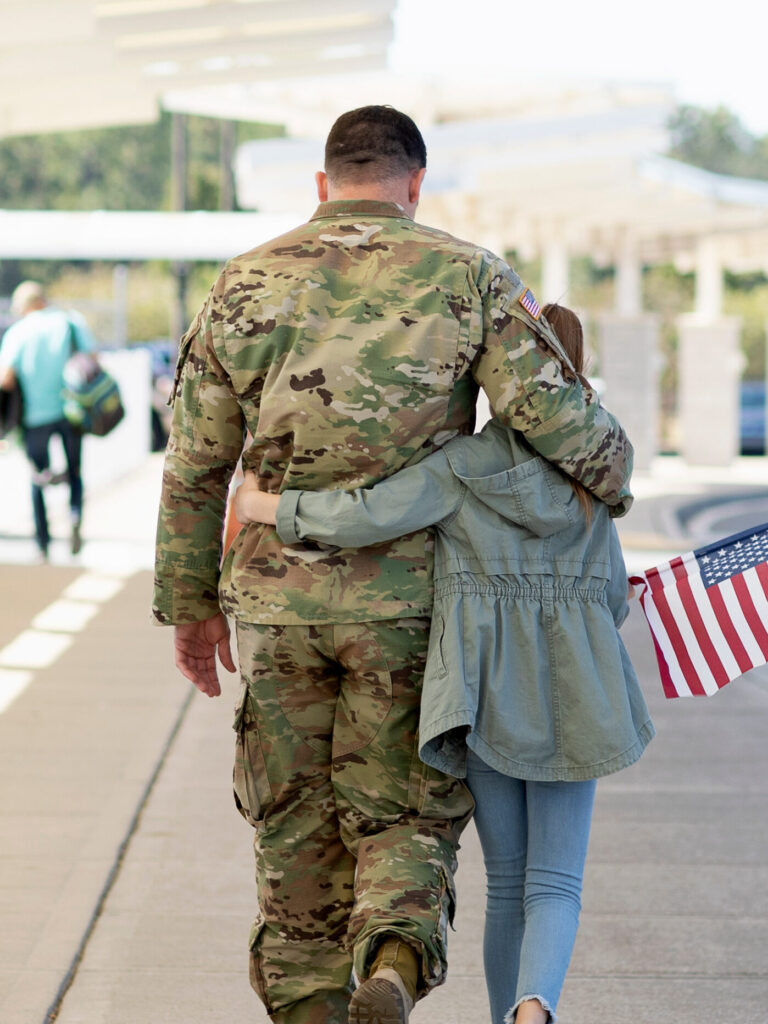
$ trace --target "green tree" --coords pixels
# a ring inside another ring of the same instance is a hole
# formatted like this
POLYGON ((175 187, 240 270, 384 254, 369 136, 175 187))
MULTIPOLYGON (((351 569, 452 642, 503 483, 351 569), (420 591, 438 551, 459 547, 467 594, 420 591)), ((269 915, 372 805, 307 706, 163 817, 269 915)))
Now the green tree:
POLYGON ((0 207, 12 209, 69 210, 118 209, 140 210, 161 209, 166 205, 170 170, 170 153, 168 119, 164 117, 152 125, 15 137, 0 140, 0 207))
MULTIPOLYGON (((52 210, 168 210, 170 203, 171 150, 171 115, 163 112, 154 124, 14 137, 0 139, 0 208, 52 210)), ((186 119, 187 161, 186 183, 189 209, 217 209, 219 205, 220 141, 220 120, 191 116, 186 119)), ((236 141, 283 134, 283 129, 273 126, 243 123, 237 125, 236 141)))
POLYGON ((737 116, 722 106, 711 110, 685 105, 679 107, 668 123, 672 143, 668 155, 674 158, 715 173, 745 177, 768 179, 768 136, 756 139, 742 124, 737 116))

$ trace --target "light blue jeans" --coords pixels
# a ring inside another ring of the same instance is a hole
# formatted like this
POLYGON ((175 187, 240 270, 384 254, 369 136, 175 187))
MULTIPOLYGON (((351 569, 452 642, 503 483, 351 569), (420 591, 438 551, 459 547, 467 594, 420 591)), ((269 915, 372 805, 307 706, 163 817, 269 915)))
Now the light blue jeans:
POLYGON ((475 821, 483 851, 487 880, 487 898, 484 938, 484 964, 493 1024, 513 1023, 518 1005, 527 999, 537 998, 553 1019, 575 941, 581 906, 581 892, 595 790, 595 780, 576 782, 532 782, 509 777, 493 769, 469 750, 466 781, 476 802, 475 821))

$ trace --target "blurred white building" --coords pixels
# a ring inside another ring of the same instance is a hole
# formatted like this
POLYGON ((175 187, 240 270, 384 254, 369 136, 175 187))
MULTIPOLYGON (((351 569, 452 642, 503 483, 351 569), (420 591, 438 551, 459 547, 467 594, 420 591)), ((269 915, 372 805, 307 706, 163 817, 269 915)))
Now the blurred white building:
MULTIPOLYGON (((718 176, 662 157, 668 146, 666 125, 676 103, 667 90, 628 84, 570 86, 563 82, 528 93, 492 89, 494 103, 444 82, 392 81, 375 73, 363 77, 345 106, 390 101, 408 110, 420 106, 428 153, 428 170, 418 218, 501 253, 512 249, 525 258, 541 258, 540 302, 569 301, 569 264, 572 256, 587 255, 600 264, 616 267, 614 304, 599 320, 599 350, 607 404, 618 415, 635 443, 637 468, 646 468, 657 450, 659 352, 657 319, 642 309, 641 267, 664 261, 696 272, 696 308, 680 311, 679 425, 682 453, 689 463, 727 465, 738 453, 738 392, 741 369, 738 319, 722 315, 723 271, 768 270, 768 183, 718 176)), ((336 82, 321 82, 304 104, 301 85, 250 89, 250 102, 262 117, 273 103, 290 125, 290 110, 302 110, 296 123, 303 137, 249 143, 237 151, 235 169, 239 204, 275 214, 291 209, 308 214, 313 210, 312 175, 322 164, 322 144, 334 112, 345 108, 336 82)))
POLYGON ((288 138, 243 145, 233 161, 238 201, 249 213, 59 213, 0 211, 0 258, 218 260, 266 240, 307 217, 314 208, 313 174, 322 164, 322 144, 332 121, 344 110, 367 103, 390 103, 410 113, 425 133, 430 161, 418 218, 500 252, 510 249, 541 261, 540 301, 569 301, 569 261, 580 254, 616 268, 614 303, 599 322, 600 362, 607 404, 622 419, 635 443, 638 467, 645 468, 657 450, 658 390, 658 324, 641 305, 642 266, 664 261, 697 273, 695 309, 680 311, 680 437, 683 456, 691 463, 727 464, 738 452, 739 321, 722 315, 723 270, 768 270, 768 184, 722 177, 665 159, 667 119, 677 103, 669 89, 630 83, 529 83, 511 80, 454 81, 449 70, 438 78, 385 70, 396 0, 170 0, 3 0, 4 30, 0 45, 0 135, 155 119, 159 102, 167 110, 284 125, 288 138))

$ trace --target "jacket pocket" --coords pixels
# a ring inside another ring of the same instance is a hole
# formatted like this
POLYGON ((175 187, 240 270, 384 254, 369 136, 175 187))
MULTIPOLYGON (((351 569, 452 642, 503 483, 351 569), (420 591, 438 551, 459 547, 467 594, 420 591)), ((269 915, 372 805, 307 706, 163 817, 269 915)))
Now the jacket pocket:
POLYGON ((444 646, 445 642, 445 621, 442 615, 438 613, 433 618, 430 634, 430 650, 428 658, 434 658, 437 664, 437 674, 440 679, 445 678, 448 674, 446 663, 444 646))
POLYGON ((201 326, 203 317, 202 308, 180 340, 172 388, 167 403, 172 406, 180 395, 181 389, 182 376, 186 365, 192 343, 201 326))

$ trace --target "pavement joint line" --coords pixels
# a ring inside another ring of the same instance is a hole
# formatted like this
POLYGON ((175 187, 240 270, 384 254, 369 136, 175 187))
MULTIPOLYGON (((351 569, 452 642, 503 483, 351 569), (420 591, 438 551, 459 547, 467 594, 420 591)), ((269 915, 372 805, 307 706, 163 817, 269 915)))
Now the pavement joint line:
POLYGON ((7 710, 33 680, 35 671, 50 667, 73 644, 76 634, 84 629, 99 610, 101 605, 119 593, 130 574, 110 575, 86 572, 68 584, 60 597, 34 616, 30 627, 23 630, 0 650, 0 714, 7 710))
POLYGON ((119 846, 113 863, 71 962, 55 996, 44 1016, 42 1024, 52 1024, 58 1016, 66 996, 74 981, 92 935, 104 909, 107 900, 117 880, 132 839, 138 828, 141 817, 178 734, 197 691, 194 686, 190 686, 150 777, 141 795, 124 837, 119 846))

